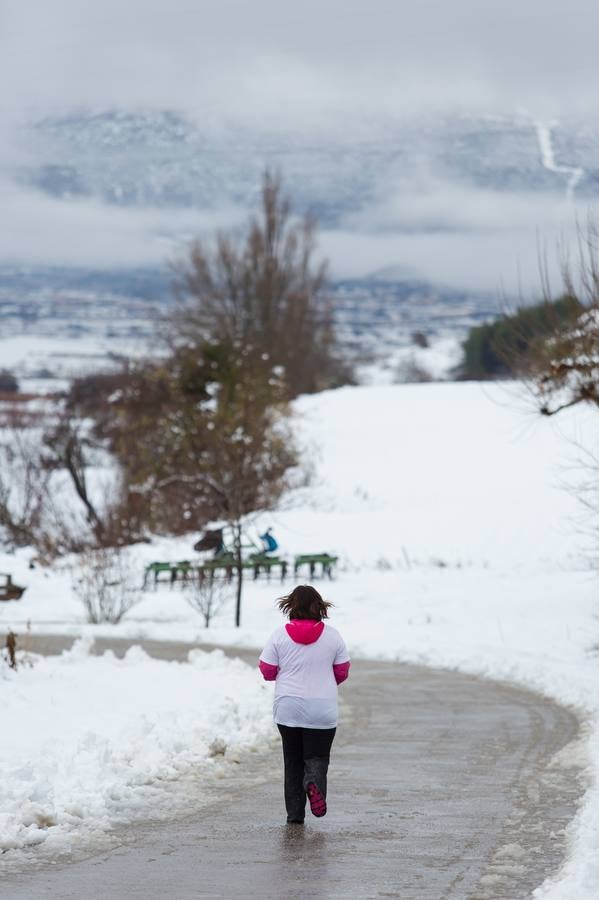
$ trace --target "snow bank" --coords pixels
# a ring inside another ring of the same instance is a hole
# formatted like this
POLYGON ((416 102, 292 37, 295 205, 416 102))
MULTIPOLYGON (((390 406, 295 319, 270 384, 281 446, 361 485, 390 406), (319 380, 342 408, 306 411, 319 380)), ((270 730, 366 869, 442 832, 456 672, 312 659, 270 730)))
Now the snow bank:
POLYGON ((190 651, 188 663, 165 662, 149 658, 139 647, 132 647, 121 661, 108 652, 102 656, 89 655, 91 640, 83 639, 60 657, 34 658, 31 667, 23 663, 17 672, 0 667, 0 693, 2 700, 3 735, 0 744, 0 783, 3 787, 0 814, 0 850, 22 849, 41 844, 61 850, 83 835, 89 838, 111 829, 116 824, 152 819, 205 799, 206 791, 224 761, 266 739, 272 733, 271 693, 243 661, 226 659, 222 652, 190 651))

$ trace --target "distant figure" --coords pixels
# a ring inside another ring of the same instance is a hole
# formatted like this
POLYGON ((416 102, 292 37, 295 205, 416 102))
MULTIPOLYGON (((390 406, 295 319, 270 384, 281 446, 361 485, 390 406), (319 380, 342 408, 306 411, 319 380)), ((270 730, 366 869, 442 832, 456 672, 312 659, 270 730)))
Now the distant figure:
POLYGON ((6 640, 6 646, 8 657, 8 661, 10 669, 16 670, 17 666, 16 655, 17 641, 17 637, 15 633, 9 630, 6 640))
POLYGON ((323 622, 332 604, 325 601, 313 586, 300 585, 278 602, 279 609, 291 620, 271 635, 260 657, 259 667, 265 680, 275 681, 274 720, 281 734, 284 760, 284 792, 288 824, 304 824, 306 796, 313 816, 320 817, 326 815, 327 775, 331 748, 337 725, 337 686, 348 678, 350 661, 344 641, 337 630, 323 622))
POLYGON ((279 547, 278 543, 272 534, 272 528, 269 527, 266 532, 262 535, 260 535, 260 539, 263 543, 263 551, 265 554, 275 552, 279 547))

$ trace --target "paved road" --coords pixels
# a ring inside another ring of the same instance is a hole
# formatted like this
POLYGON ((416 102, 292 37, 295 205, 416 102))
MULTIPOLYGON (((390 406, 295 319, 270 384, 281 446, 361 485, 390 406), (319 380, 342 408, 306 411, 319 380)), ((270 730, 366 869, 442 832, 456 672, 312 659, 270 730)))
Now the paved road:
MULTIPOLYGON (((2 900, 84 900, 234 898, 289 898, 439 900, 487 900, 524 898, 562 863, 565 850, 563 830, 572 817, 582 790, 577 772, 550 763, 557 751, 577 736, 578 722, 571 712, 526 691, 458 674, 406 665, 356 662, 344 694, 348 704, 333 752, 328 816, 321 820, 311 819, 304 828, 284 825, 279 748, 264 758, 247 760, 249 784, 233 792, 226 801, 202 808, 193 818, 142 827, 118 849, 68 865, 6 878, 0 888, 2 900)), ((184 658, 187 646, 145 642, 146 649, 156 655, 184 658)), ((58 650, 61 638, 46 642, 45 651, 58 650)), ((127 645, 110 641, 111 648, 121 650, 127 645)))

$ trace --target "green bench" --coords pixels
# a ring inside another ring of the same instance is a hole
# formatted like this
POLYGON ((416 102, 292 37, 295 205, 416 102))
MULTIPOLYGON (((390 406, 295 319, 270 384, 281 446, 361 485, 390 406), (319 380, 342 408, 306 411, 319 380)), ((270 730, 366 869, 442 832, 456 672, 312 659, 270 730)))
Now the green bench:
POLYGON ((288 564, 286 560, 280 557, 274 556, 268 554, 256 553, 249 557, 244 563, 244 568, 252 569, 254 580, 258 579, 264 571, 269 581, 273 570, 279 569, 281 582, 285 579, 288 569, 288 564))
POLYGON ((193 571, 193 566, 189 561, 186 560, 175 563, 165 562, 154 562, 149 564, 145 569, 143 586, 144 590, 151 579, 155 589, 160 581, 168 581, 172 587, 175 582, 179 580, 184 581, 192 577, 193 571), (162 578, 161 575, 166 575, 166 578, 162 578))
MULTIPOLYGON (((223 573, 228 582, 232 581, 235 568, 235 558, 232 552, 227 551, 200 564, 184 560, 172 563, 156 561, 146 566, 143 584, 145 590, 151 582, 156 590, 160 581, 167 583, 172 587, 178 582, 184 583, 197 578, 201 584, 204 579, 214 580, 217 573, 223 573)), ((256 552, 242 562, 243 569, 252 570, 254 581, 264 574, 270 580, 272 573, 278 571, 282 582, 288 575, 289 564, 284 558, 256 552)), ((334 566, 339 558, 328 553, 298 554, 294 559, 293 572, 295 577, 303 566, 308 568, 310 578, 314 577, 320 568, 320 576, 332 579, 334 566)))
POLYGON ((314 577, 317 571, 319 565, 321 569, 322 578, 326 576, 331 580, 333 576, 333 566, 338 562, 338 557, 327 553, 315 553, 313 554, 305 554, 297 555, 294 560, 294 576, 298 574, 299 570, 303 567, 308 567, 310 578, 314 577))
POLYGON ((194 569, 197 573, 198 580, 201 584, 207 577, 210 581, 214 580, 215 574, 219 571, 223 571, 227 582, 232 581, 233 577, 235 562, 234 554, 231 552, 225 552, 217 556, 207 560, 200 565, 196 565, 194 569))

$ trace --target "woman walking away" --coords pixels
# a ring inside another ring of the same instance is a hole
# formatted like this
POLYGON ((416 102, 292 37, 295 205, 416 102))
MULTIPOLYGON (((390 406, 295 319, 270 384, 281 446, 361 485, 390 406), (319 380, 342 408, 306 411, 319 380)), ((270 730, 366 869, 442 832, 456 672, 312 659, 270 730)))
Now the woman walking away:
POLYGON ((325 601, 313 586, 300 585, 278 602, 278 607, 291 620, 272 634, 260 657, 259 666, 265 680, 275 680, 274 719, 281 734, 284 760, 284 790, 288 824, 303 824, 307 795, 313 815, 320 817, 326 815, 327 774, 331 747, 337 727, 337 685, 348 678, 350 662, 345 643, 337 630, 323 622, 332 604, 325 601))

